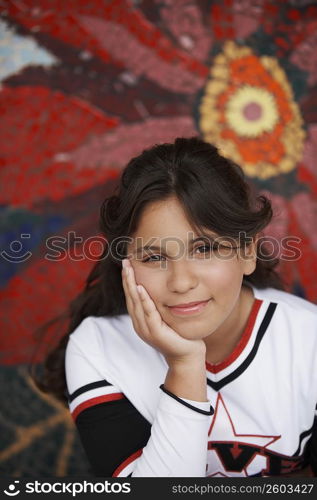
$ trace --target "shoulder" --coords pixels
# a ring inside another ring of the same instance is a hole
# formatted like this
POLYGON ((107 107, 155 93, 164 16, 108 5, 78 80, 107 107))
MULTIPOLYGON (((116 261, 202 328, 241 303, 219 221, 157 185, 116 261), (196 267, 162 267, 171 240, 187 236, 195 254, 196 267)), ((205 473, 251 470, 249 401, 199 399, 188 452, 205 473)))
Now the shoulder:
POLYGON ((80 358, 82 361, 82 366, 87 365, 93 365, 100 370, 109 366, 111 359, 116 359, 119 355, 124 357, 124 353, 127 352, 124 339, 129 327, 128 317, 122 317, 118 316, 112 317, 106 317, 88 316, 82 320, 80 324, 70 333, 65 355, 66 361, 66 366, 70 366, 80 358))
POLYGON ((104 329, 109 327, 116 328, 116 323, 120 322, 124 318, 129 315, 123 315, 121 316, 112 316, 114 317, 106 316, 89 316, 83 319, 79 325, 73 330, 70 335, 74 337, 80 338, 85 336, 86 332, 94 332, 94 334, 101 333, 104 329))
POLYGON ((154 367, 162 364, 162 355, 141 339, 134 329, 132 321, 128 313, 123 315, 98 317, 94 316, 90 316, 84 319, 80 324, 70 335, 69 342, 67 346, 68 351, 73 351, 80 350, 86 359, 93 360, 93 362, 105 365, 114 372, 119 375, 125 372, 137 371, 140 366, 154 367))
POLYGON ((264 310, 268 310, 270 304, 276 305, 268 325, 275 342, 282 341, 285 346, 288 342, 296 349, 316 352, 317 344, 317 305, 307 300, 288 292, 283 291, 272 288, 259 289, 252 287, 254 292, 255 298, 262 300, 264 303, 264 310), (305 342, 302 341, 305 337, 305 342))
POLYGON ((303 298, 291 293, 284 291, 271 288, 260 289, 253 286, 254 294, 256 298, 267 300, 276 303, 282 307, 284 307, 290 311, 293 311, 297 313, 300 312, 308 316, 317 319, 317 305, 303 298))
POLYGON ((113 376, 113 364, 119 359, 125 359, 128 350, 122 348, 122 337, 128 322, 124 318, 118 319, 118 317, 104 317, 88 316, 82 320, 80 324, 70 334, 65 353, 65 368, 67 381, 70 394, 79 387, 84 387, 90 384, 103 380, 116 387, 120 387, 120 379, 113 376))
POLYGON ((71 333, 66 352, 66 373, 70 392, 95 380, 106 380, 119 392, 125 395, 129 400, 149 421, 153 420, 153 410, 157 405, 160 393, 159 386, 166 377, 167 369, 167 364, 162 354, 141 339, 134 330, 132 321, 129 315, 121 315, 110 317, 102 317, 90 316, 84 319, 76 329, 71 333))
POLYGON ((89 316, 83 319, 79 325, 70 333, 70 339, 83 347, 87 347, 89 350, 95 347, 100 348, 104 343, 113 339, 119 340, 121 338, 131 329, 131 321, 128 315, 120 315, 111 317, 105 316, 89 316))

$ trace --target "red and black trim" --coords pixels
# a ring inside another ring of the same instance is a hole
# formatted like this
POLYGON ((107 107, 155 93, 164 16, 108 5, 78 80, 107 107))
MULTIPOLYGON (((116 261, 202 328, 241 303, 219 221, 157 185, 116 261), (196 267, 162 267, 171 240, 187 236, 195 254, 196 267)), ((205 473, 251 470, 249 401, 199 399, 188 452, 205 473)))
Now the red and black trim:
POLYGON ((259 299, 255 299, 250 313, 248 319, 247 324, 242 335, 240 340, 238 344, 230 355, 224 360, 220 363, 216 364, 212 364, 206 361, 206 367, 208 371, 215 374, 218 373, 232 364, 239 356, 241 354, 248 343, 252 333, 257 316, 263 301, 259 299))
POLYGON ((75 398, 84 393, 91 390, 102 387, 107 386, 111 386, 112 384, 105 380, 100 380, 102 381, 98 381, 91 383, 87 384, 81 387, 75 391, 70 395, 68 395, 68 403, 72 402, 75 398))
POLYGON ((216 391, 220 390, 225 386, 230 383, 241 375, 249 366, 252 362, 256 355, 265 334, 268 328, 277 307, 277 303, 271 302, 268 307, 264 317, 258 330, 256 338, 252 349, 249 354, 237 369, 236 369, 230 374, 218 381, 213 381, 207 378, 207 384, 211 387, 216 391))
POLYGON ((68 397, 69 406, 73 420, 76 421, 76 420, 81 412, 93 406, 108 402, 124 399, 125 395, 121 392, 115 389, 114 386, 105 380, 101 380, 87 384, 79 388, 72 393, 68 397), (106 389, 100 391, 101 387, 106 389))
POLYGON ((111 394, 103 395, 93 398, 90 399, 78 405, 74 411, 72 413, 72 417, 74 421, 75 421, 80 413, 84 410, 93 406, 98 405, 102 403, 109 402, 122 399, 125 398, 124 394, 122 393, 113 393, 111 394))
MULTIPOLYGON (((121 463, 119 467, 117 467, 112 476, 114 477, 118 477, 126 469, 138 458, 141 456, 143 449, 140 449, 135 452, 125 460, 121 463)), ((128 476, 125 474, 123 475, 126 477, 128 476)), ((131 474, 132 476, 132 473, 128 475, 130 476, 131 474)))

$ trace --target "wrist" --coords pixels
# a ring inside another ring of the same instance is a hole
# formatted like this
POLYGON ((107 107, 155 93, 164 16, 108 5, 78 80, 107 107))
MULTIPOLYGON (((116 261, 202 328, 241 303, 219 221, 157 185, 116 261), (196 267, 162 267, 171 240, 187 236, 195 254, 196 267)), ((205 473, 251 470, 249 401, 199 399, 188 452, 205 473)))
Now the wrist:
POLYGON ((179 397, 191 400, 205 402, 207 401, 207 386, 206 375, 205 358, 188 358, 185 360, 178 360, 170 365, 164 384, 165 388, 179 397))
POLYGON ((201 352, 193 353, 187 355, 177 356, 165 356, 166 361, 170 369, 183 369, 201 366, 205 370, 206 356, 206 350, 202 350, 201 352))

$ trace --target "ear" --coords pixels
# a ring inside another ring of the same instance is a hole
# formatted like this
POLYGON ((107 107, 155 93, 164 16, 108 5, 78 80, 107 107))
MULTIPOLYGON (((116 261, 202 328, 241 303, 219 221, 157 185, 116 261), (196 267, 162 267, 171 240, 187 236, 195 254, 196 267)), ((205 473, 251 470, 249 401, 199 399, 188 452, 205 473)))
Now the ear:
POLYGON ((241 257, 243 265, 243 274, 245 275, 249 275, 253 273, 256 267, 257 253, 257 246, 260 235, 259 233, 252 238, 252 242, 248 245, 246 245, 244 251, 241 255, 241 257))

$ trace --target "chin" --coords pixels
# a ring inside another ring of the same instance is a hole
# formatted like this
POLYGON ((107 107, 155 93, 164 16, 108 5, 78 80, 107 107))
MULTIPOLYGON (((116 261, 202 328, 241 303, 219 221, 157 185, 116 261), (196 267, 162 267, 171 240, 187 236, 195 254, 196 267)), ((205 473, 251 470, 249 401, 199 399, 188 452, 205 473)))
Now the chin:
POLYGON ((178 334, 183 338, 187 340, 202 340, 209 334, 205 332, 201 332, 197 331, 197 327, 193 332, 193 328, 188 328, 188 326, 185 328, 181 328, 178 326, 176 327, 170 324, 168 325, 178 334))

